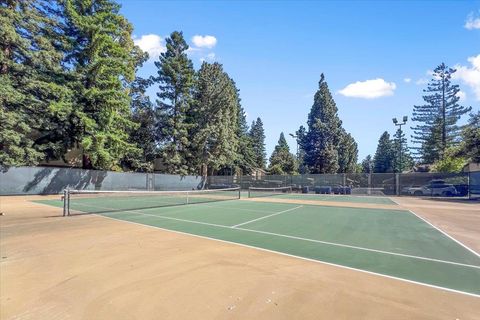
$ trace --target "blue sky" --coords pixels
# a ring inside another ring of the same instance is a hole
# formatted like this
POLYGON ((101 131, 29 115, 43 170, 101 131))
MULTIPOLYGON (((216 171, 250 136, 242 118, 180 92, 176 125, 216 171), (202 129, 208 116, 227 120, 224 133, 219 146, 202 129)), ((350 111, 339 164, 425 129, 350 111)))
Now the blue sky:
MULTIPOLYGON (((411 116, 413 105, 420 103, 425 83, 430 77, 428 73, 442 62, 459 70, 455 80, 461 86, 462 104, 480 110, 480 1, 375 2, 332 2, 244 1, 232 2, 212 1, 208 2, 123 0, 121 12, 133 23, 136 42, 154 58, 164 49, 164 39, 174 30, 182 31, 192 49, 189 54, 196 67, 200 66, 202 60, 220 62, 237 84, 249 122, 260 116, 265 126, 267 151, 269 157, 282 131, 287 135, 305 124, 322 71, 323 72, 339 109, 339 114, 347 131, 353 135, 359 146, 359 160, 375 152, 379 136, 387 129, 393 135, 392 117, 411 116)), ((149 75, 156 72, 153 63, 149 62, 143 67, 142 74, 149 75)), ((289 137, 290 150, 295 151, 295 141, 289 137)), ((409 125, 406 133, 410 136, 409 125)))

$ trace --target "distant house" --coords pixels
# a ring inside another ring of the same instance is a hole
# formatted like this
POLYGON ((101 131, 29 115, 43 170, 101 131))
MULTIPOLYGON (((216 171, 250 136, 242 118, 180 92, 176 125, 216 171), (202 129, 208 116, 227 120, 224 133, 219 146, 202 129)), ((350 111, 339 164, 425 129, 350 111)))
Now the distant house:
POLYGON ((464 172, 476 172, 480 171, 480 163, 471 162, 464 166, 462 170, 464 172))
POLYGON ((45 160, 39 163, 39 166, 44 166, 63 167, 67 167, 82 168, 83 166, 83 152, 81 148, 73 148, 66 153, 64 157, 65 161, 63 159, 53 160, 45 160))
POLYGON ((430 172, 433 166, 433 164, 417 164, 417 165, 413 167, 413 169, 409 172, 430 172))
POLYGON ((257 178, 257 179, 266 175, 267 175, 267 174, 266 170, 259 168, 254 168, 251 175, 257 178))

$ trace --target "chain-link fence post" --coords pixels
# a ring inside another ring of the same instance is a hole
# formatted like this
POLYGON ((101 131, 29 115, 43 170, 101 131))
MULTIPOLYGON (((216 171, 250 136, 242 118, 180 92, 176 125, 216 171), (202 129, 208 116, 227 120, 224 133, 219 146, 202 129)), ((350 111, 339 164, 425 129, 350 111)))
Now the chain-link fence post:
POLYGON ((398 197, 400 194, 400 173, 396 173, 395 176, 395 186, 396 192, 395 192, 398 197))
POLYGON ((470 181, 471 177, 471 173, 469 170, 467 177, 467 189, 468 199, 472 200, 471 193, 471 185, 470 181))
POLYGON ((372 173, 370 173, 372 172, 368 173, 368 183, 367 194, 369 195, 371 194, 372 180, 372 173))

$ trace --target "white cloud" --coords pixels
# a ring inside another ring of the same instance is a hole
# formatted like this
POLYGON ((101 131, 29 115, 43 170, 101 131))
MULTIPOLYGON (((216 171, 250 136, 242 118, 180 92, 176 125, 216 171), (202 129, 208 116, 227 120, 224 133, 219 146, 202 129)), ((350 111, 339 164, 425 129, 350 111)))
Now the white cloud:
POLYGON ((205 56, 201 58, 200 57, 200 62, 209 61, 214 61, 215 57, 215 53, 212 52, 210 53, 205 56))
POLYGON ((195 35, 192 39, 193 44, 197 47, 201 48, 205 47, 206 48, 212 48, 216 45, 217 41, 217 40, 214 36, 208 35, 203 36, 199 35, 195 35))
POLYGON ((459 96, 459 101, 461 102, 465 101, 467 97, 465 92, 461 91, 460 90, 457 94, 458 98, 459 96))
POLYGON ((475 17, 475 15, 472 11, 467 17, 464 27, 469 30, 478 29, 480 29, 480 18, 479 16, 475 17))
POLYGON ((137 45, 144 51, 149 53, 150 59, 157 59, 160 54, 166 51, 166 47, 163 43, 163 39, 159 36, 155 34, 150 34, 146 35, 143 35, 139 38, 134 37, 134 41, 135 45, 137 45))
POLYGON ((423 78, 421 78, 419 79, 415 82, 417 85, 424 85, 428 83, 428 79, 423 78))
POLYGON ((396 84, 392 82, 386 82, 384 79, 379 78, 370 80, 362 81, 358 81, 354 83, 348 85, 342 89, 337 92, 348 97, 352 97, 369 99, 373 99, 385 96, 389 96, 393 95, 396 88, 396 84))
POLYGON ((452 78, 459 80, 471 88, 475 95, 477 101, 480 101, 480 53, 476 56, 472 56, 467 59, 471 66, 464 66, 459 64, 455 65, 455 69, 458 71, 453 74, 452 78))
POLYGON ((404 78, 404 82, 407 83, 409 83, 413 80, 410 78, 404 78))
POLYGON ((193 54, 193 53, 201 51, 202 49, 189 46, 190 47, 186 50, 187 54, 193 54))

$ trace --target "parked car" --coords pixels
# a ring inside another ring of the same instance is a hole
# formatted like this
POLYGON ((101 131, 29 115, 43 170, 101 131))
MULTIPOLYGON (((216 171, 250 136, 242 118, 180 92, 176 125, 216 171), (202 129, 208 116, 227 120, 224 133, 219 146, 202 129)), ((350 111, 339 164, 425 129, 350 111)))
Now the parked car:
POLYGON ((457 191, 454 185, 448 184, 443 180, 432 180, 426 185, 419 187, 411 187, 406 190, 408 195, 421 196, 444 196, 448 197, 457 195, 457 191))

